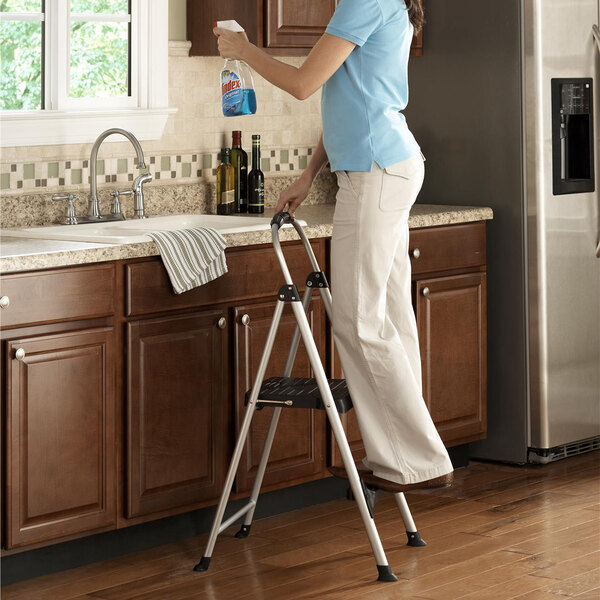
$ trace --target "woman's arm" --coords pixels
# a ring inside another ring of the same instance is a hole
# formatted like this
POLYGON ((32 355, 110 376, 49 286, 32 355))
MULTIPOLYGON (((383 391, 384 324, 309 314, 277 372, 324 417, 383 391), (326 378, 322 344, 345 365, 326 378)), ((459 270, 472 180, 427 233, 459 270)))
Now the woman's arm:
POLYGON ((284 63, 275 59, 262 50, 249 42, 245 34, 233 32, 215 27, 214 32, 219 39, 219 49, 221 56, 245 61, 248 65, 271 83, 289 93, 298 99, 303 100, 315 93, 339 68, 354 49, 355 44, 345 39, 328 34, 324 34, 313 48, 302 66, 298 68, 284 63))
POLYGON ((294 216, 296 208, 304 201, 308 194, 314 180, 328 160, 323 144, 322 135, 320 140, 307 167, 296 181, 280 193, 279 199, 274 211, 275 214, 287 209, 290 214, 294 216))

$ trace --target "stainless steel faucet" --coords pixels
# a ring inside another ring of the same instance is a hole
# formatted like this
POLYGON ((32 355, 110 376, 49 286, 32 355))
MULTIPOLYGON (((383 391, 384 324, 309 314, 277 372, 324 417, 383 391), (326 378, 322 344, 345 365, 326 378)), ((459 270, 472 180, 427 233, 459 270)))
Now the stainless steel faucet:
MULTIPOLYGON (((100 134, 93 145, 90 158, 90 197, 87 217, 78 217, 78 223, 118 220, 123 218, 122 213, 120 216, 115 214, 101 215, 99 210, 99 206, 97 192, 97 158, 99 149, 103 141, 109 136, 113 134, 120 134, 127 138, 133 145, 137 153, 138 169, 145 169, 146 165, 144 159, 143 151, 139 142, 132 133, 120 128, 111 128, 100 134)), ((133 181, 133 193, 135 198, 134 213, 134 218, 142 219, 146 218, 144 206, 143 188, 143 184, 151 180, 153 176, 149 173, 142 173, 133 181)))

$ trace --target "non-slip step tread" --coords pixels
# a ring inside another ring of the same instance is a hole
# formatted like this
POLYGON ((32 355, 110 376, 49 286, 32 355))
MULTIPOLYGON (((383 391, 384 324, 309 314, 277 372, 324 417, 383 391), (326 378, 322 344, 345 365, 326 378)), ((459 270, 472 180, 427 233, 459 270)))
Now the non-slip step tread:
MULTIPOLYGON (((263 381, 257 403, 257 409, 266 406, 278 406, 269 402, 264 403, 260 400, 268 400, 280 402, 292 401, 292 405, 281 405, 290 408, 311 408, 321 410, 325 409, 319 389, 315 378, 273 377, 263 381)), ((345 380, 341 379, 327 379, 338 412, 345 413, 352 409, 352 401, 345 380)), ((251 390, 245 394, 245 404, 249 401, 251 390)))

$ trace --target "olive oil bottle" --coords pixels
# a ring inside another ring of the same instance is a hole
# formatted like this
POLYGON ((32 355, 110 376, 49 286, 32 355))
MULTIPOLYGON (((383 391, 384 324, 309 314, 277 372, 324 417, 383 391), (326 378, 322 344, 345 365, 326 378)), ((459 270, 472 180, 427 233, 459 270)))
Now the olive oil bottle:
POLYGON ((233 214, 235 209, 235 170, 231 163, 231 151, 228 147, 221 149, 221 162, 217 169, 217 185, 216 189, 217 199, 217 214, 224 215, 233 214))

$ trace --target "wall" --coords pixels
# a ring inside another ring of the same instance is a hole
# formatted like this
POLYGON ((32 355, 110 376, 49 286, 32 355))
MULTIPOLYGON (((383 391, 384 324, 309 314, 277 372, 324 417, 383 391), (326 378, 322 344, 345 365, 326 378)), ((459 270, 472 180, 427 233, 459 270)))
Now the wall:
MULTIPOLYGON (((250 150, 251 134, 261 134, 263 149, 262 167, 267 176, 281 173, 297 173, 305 167, 312 149, 318 142, 320 131, 320 93, 302 103, 271 85, 259 76, 254 77, 259 107, 255 116, 226 118, 221 115, 219 76, 223 61, 220 57, 188 57, 186 42, 174 41, 170 43, 169 72, 169 106, 177 109, 177 113, 170 116, 162 140, 141 142, 155 180, 151 185, 166 182, 190 183, 214 178, 219 148, 231 144, 231 130, 242 129, 245 149, 250 150)), ((42 192, 68 188, 76 190, 88 188, 89 158, 92 144, 3 148, 0 157, 0 189, 3 193, 42 192)), ((133 163, 134 151, 129 142, 103 143, 100 153, 99 175, 104 175, 106 184, 131 181, 136 170, 133 163)), ((185 28, 185 0, 170 0, 171 34, 179 37, 185 28)), ((281 60, 299 66, 305 58, 289 57, 281 60)))
POLYGON ((187 0, 169 0, 169 40, 184 41, 187 39, 186 24, 186 10, 187 0))

